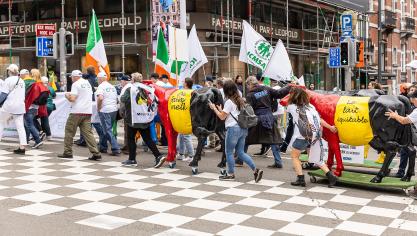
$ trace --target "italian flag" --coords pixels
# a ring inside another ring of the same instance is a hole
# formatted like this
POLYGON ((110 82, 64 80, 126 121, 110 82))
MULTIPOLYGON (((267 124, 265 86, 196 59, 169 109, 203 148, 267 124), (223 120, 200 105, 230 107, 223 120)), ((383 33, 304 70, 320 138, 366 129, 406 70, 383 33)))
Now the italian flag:
POLYGON ((161 26, 158 31, 157 44, 156 54, 155 65, 155 72, 159 74, 159 76, 163 75, 164 74, 168 75, 170 78, 169 81, 172 85, 176 86, 176 80, 170 77, 170 70, 170 61, 168 49, 164 36, 163 30, 161 26))
POLYGON ((92 17, 88 34, 87 42, 86 47, 86 60, 85 65, 86 67, 91 65, 95 67, 96 74, 101 71, 106 72, 108 78, 110 78, 110 72, 103 41, 101 33, 99 27, 97 18, 94 10, 92 10, 92 17))

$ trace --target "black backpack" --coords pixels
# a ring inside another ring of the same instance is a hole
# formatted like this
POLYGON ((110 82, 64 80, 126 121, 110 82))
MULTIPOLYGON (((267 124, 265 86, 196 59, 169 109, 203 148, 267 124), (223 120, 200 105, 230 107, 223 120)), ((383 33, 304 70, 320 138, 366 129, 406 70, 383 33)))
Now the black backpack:
POLYGON ((298 121, 294 123, 297 125, 297 126, 301 135, 305 138, 306 141, 311 144, 312 143, 313 135, 313 127, 314 127, 309 121, 307 115, 307 109, 305 106, 301 106, 296 108, 299 116, 298 121))

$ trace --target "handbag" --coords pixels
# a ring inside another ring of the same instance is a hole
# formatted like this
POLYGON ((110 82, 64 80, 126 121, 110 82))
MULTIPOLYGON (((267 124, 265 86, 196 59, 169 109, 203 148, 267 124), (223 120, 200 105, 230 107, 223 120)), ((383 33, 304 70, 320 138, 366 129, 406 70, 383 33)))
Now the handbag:
POLYGON ((0 108, 1 108, 7 99, 8 96, 14 89, 18 84, 18 83, 20 80, 20 78, 18 78, 16 83, 12 90, 10 91, 9 92, 9 93, 4 92, 0 92, 0 108))

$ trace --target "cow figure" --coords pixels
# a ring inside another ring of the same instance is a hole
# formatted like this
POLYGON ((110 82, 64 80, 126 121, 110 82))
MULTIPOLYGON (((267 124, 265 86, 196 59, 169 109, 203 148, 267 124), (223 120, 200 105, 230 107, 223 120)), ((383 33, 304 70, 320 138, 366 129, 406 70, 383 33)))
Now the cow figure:
MULTIPOLYGON (((221 174, 225 174, 226 159, 224 151, 224 142, 225 132, 224 121, 221 121, 209 107, 209 101, 217 105, 223 104, 223 99, 219 90, 215 88, 201 88, 192 92, 190 104, 190 110, 185 112, 191 112, 192 133, 198 138, 198 145, 193 159, 189 165, 192 169, 193 174, 198 174, 198 163, 201 159, 201 156, 204 143, 208 135, 215 132, 219 137, 221 142, 222 158, 218 166, 221 170, 221 174)), ((177 120, 173 121, 170 117, 168 109, 168 103, 171 96, 177 89, 175 88, 167 89, 148 82, 149 85, 155 88, 155 94, 159 100, 158 111, 162 124, 164 127, 168 143, 168 148, 167 161, 170 168, 174 168, 176 165, 176 153, 177 133, 172 122, 182 122, 177 120)))
MULTIPOLYGON (((372 129, 372 135, 371 140, 365 140, 363 136, 355 135, 355 130, 350 134, 356 139, 356 144, 348 143, 345 144, 358 146, 358 142, 364 141, 360 145, 368 144, 373 148, 379 152, 385 151, 386 155, 384 162, 379 172, 371 181, 373 183, 380 183, 384 177, 388 175, 389 171, 389 167, 394 157, 401 147, 407 147, 410 151, 409 166, 406 174, 401 181, 409 181, 414 174, 416 153, 412 141, 416 137, 415 128, 411 125, 402 125, 395 121, 387 119, 385 112, 389 110, 397 111, 400 115, 404 116, 412 111, 409 100, 405 97, 401 96, 383 95, 370 96, 368 101, 369 113, 370 125, 372 129)), ((321 94, 308 90, 311 104, 315 106, 322 119, 331 125, 335 125, 336 109, 338 103, 341 96, 334 94, 321 94)), ((327 165, 331 169, 334 163, 335 157, 337 164, 334 174, 340 177, 344 169, 339 144, 341 140, 339 138, 340 134, 331 132, 327 129, 323 129, 323 138, 328 142, 329 146, 327 165)))

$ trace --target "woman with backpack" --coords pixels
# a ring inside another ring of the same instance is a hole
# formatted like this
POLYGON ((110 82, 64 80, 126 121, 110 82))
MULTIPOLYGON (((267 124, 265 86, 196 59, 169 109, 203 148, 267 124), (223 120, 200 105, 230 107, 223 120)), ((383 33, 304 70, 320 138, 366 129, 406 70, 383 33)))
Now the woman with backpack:
POLYGON ((248 134, 248 129, 240 127, 237 120, 240 113, 244 108, 245 102, 239 94, 236 84, 232 80, 227 80, 224 84, 223 88, 225 97, 224 109, 219 105, 209 104, 210 107, 221 120, 225 120, 226 133, 225 142, 225 148, 228 170, 228 174, 219 177, 220 180, 235 180, 234 168, 235 164, 234 155, 234 150, 238 156, 239 159, 246 163, 253 171, 255 182, 259 182, 262 179, 263 171, 257 168, 256 167, 254 162, 248 154, 244 152, 245 141, 248 134))
POLYGON ((324 162, 323 156, 322 139, 321 130, 322 126, 330 130, 331 132, 336 133, 337 131, 336 127, 330 125, 322 119, 320 117, 314 106, 310 104, 308 95, 304 89, 299 87, 293 87, 290 92, 289 103, 287 110, 293 117, 294 130, 293 137, 294 141, 292 145, 291 157, 293 162, 293 166, 297 176, 296 182, 291 182, 291 185, 305 187, 306 183, 303 175, 301 162, 299 158, 301 153, 311 148, 318 151, 317 155, 309 155, 309 162, 318 166, 326 175, 329 181, 329 187, 334 186, 338 178, 332 173, 324 162))

